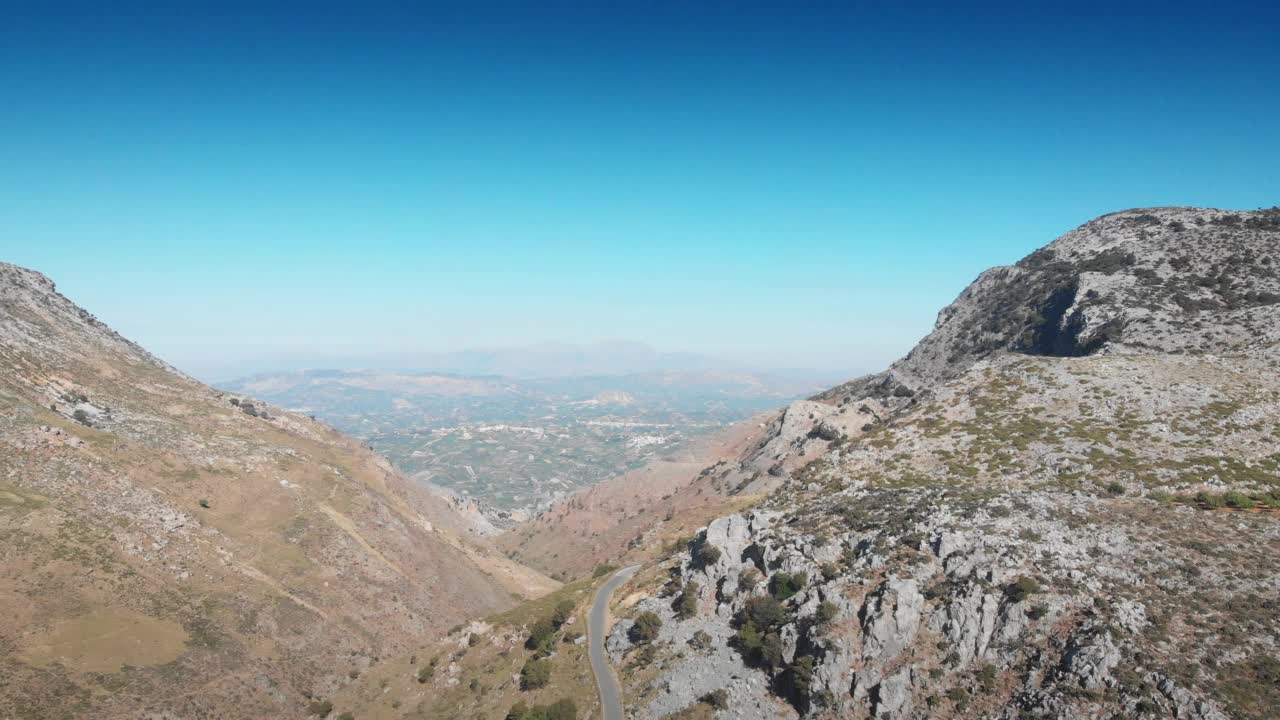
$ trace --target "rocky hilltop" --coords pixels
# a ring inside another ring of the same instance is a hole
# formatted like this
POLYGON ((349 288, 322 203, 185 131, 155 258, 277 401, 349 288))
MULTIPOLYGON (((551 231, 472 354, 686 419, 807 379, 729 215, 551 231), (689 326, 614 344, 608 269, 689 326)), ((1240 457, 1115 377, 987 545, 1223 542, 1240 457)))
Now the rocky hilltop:
POLYGON ((681 716, 855 718, 1270 718, 1280 704, 1280 326, 1280 210, 1240 212, 1187 208, 1151 208, 1111 214, 1087 223, 1014 265, 986 271, 940 314, 933 332, 885 372, 852 381, 780 412, 737 460, 714 468, 735 489, 774 488, 760 506, 713 520, 668 560, 646 570, 609 642, 637 717, 681 716))
POLYGON ((468 522, 443 501, 411 485, 382 459, 328 427, 246 396, 225 394, 188 378, 122 337, 58 293, 47 277, 0 263, 0 608, 0 716, 30 718, 138 718, 302 717, 321 713, 330 697, 381 657, 418 645, 471 614, 508 608, 520 598, 549 592, 558 584, 503 558, 469 533, 468 522))

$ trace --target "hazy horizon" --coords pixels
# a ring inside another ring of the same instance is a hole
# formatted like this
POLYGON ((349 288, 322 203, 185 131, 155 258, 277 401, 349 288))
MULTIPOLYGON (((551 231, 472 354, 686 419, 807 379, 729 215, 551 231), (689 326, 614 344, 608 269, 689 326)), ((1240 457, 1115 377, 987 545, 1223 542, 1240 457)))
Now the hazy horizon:
POLYGON ((1266 69, 1280 64, 1266 9, 1197 11, 1115 5, 918 5, 893 11, 823 6, 798 10, 657 4, 635 9, 516 5, 424 9, 84 8, 10 8, 0 26, 0 90, 8 102, 0 126, 0 258, 44 272, 72 299, 179 368, 207 379, 342 360, 625 338, 664 351, 708 355, 756 369, 791 367, 858 373, 883 367, 929 331, 936 314, 985 268, 1010 263, 1101 213, 1156 204, 1250 209, 1277 204, 1280 188, 1272 158, 1280 156, 1280 98, 1266 69))
POLYGON ((643 343, 615 339, 583 343, 546 341, 520 346, 431 351, 404 351, 357 355, 308 354, 249 357, 225 363, 204 365, 196 377, 212 384, 241 380, 252 376, 324 370, 357 371, 375 371, 474 376, 498 376, 519 379, 632 375, 666 372, 691 372, 747 373, 821 382, 836 382, 879 369, 875 366, 851 370, 844 366, 799 365, 793 366, 688 352, 667 352, 643 343))

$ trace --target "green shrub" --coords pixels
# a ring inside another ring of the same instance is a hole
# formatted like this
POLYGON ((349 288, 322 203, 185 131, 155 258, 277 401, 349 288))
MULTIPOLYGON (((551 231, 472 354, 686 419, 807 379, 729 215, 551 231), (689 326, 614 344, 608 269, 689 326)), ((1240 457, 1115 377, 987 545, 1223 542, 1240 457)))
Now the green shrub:
POLYGON ((576 703, 570 699, 562 699, 549 705, 537 705, 530 707, 523 701, 515 703, 506 715, 506 720, 576 720, 577 716, 576 703))
POLYGON ((595 567, 592 574, 593 578, 599 578, 612 573, 618 569, 618 566, 613 564, 601 563, 595 567))
POLYGON ((572 615, 576 606, 574 601, 567 598, 558 602, 554 609, 551 617, 551 621, 556 628, 562 626, 572 615))
POLYGON ((784 691, 791 695, 801 709, 806 708, 810 701, 812 676, 814 668, 814 657, 802 655, 796 658, 783 677, 784 691))
POLYGON ((836 616, 838 612, 838 607, 832 601, 823 601, 819 606, 815 614, 815 621, 820 626, 824 626, 830 623, 836 616))
POLYGON ((1228 492, 1223 497, 1223 501, 1226 506, 1234 508, 1252 508, 1255 504, 1252 499, 1238 492, 1228 492))
POLYGON ((759 651, 762 644, 762 639, 760 633, 753 623, 747 622, 740 625, 735 635, 734 641, 739 650, 749 657, 754 657, 759 651))
POLYGON ((990 693, 995 689, 997 674, 995 666, 989 663, 984 663, 977 672, 976 676, 984 691, 990 693))
POLYGON ((1117 481, 1112 481, 1106 485, 1106 491, 1113 496, 1119 496, 1124 494, 1125 490, 1125 486, 1121 483, 1117 481))
POLYGON ((783 659, 783 651, 782 642, 780 636, 777 632, 769 632, 763 636, 757 660, 772 670, 780 667, 784 664, 783 659))
POLYGON ((738 629, 733 642, 748 661, 773 669, 782 666, 782 648, 780 636, 776 629, 786 620, 786 612, 777 599, 771 596, 755 596, 749 599, 737 618, 738 629))
POLYGON ((521 670, 521 689, 525 691, 545 687, 550 679, 552 667, 551 661, 535 657, 528 659, 521 670))
POLYGON ((720 558, 722 553, 719 548, 714 545, 704 541, 699 547, 697 551, 697 559, 700 565, 704 567, 714 565, 720 558))
POLYGON ((332 712, 333 708, 332 702, 325 700, 315 700, 309 704, 307 710, 308 714, 323 718, 328 716, 332 712))
POLYGON ((793 596, 803 588, 807 581, 807 574, 801 571, 794 573, 776 572, 770 578, 769 590, 772 595, 780 601, 784 601, 793 596))
POLYGON ((749 569, 741 572, 738 578, 738 584, 740 591, 749 592, 753 591, 760 581, 760 576, 758 572, 753 569, 749 569))
POLYGON ((525 647, 542 656, 549 655, 554 647, 556 627, 550 618, 540 618, 531 625, 525 647))
POLYGON ((688 645, 701 650, 710 649, 713 645, 713 639, 709 634, 702 630, 697 630, 690 640, 688 645))
POLYGON ((424 684, 433 678, 435 671, 435 664, 433 663, 419 669, 416 676, 419 683, 424 684))
POLYGON ((674 606, 677 617, 681 619, 689 619, 696 615, 698 608, 698 595, 700 591, 700 585, 696 582, 691 581, 686 583, 674 606))
POLYGON ((1201 491, 1195 497, 1195 501, 1200 504, 1212 508, 1225 507, 1225 502, 1224 496, 1217 494, 1210 493, 1201 491))
POLYGON ((822 576, 824 581, 830 582, 840 575, 840 567, 835 563, 829 562, 823 564, 821 567, 822 576))
POLYGON ((656 639, 662 626, 662 620, 653 611, 644 611, 637 615, 632 626, 628 632, 628 636, 633 643, 640 644, 647 644, 656 639))
POLYGON ((785 620, 786 612, 778 600, 771 596, 761 596, 750 597, 744 606, 742 612, 744 621, 752 623, 758 628, 765 629, 779 625, 785 620))
POLYGON ((632 659, 632 663, 634 667, 641 668, 646 667, 652 664, 656 658, 656 651, 653 645, 647 644, 641 646, 632 659))
POLYGON ((338 715, 336 720, 354 720, 354 715, 350 712, 345 712, 339 715, 338 715))
POLYGON ((1018 603, 1023 601, 1028 597, 1040 591, 1041 589, 1039 582, 1031 577, 1023 576, 1006 588, 1006 595, 1011 602, 1018 603))
POLYGON ((546 720, 576 720, 578 713, 575 702, 571 699, 561 699, 547 707, 546 714, 546 720))

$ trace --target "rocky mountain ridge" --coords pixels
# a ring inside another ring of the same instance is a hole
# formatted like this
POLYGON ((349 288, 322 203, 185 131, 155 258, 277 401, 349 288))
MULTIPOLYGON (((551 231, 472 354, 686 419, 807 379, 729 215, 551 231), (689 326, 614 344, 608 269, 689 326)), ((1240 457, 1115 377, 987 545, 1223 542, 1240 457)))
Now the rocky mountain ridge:
POLYGON ((1280 562, 1280 452, 1280 276, 1280 211, 1234 212, 1188 208, 1152 208, 1110 214, 1082 226, 1015 265, 985 272, 939 315, 934 331, 886 372, 853 381, 784 410, 740 459, 721 471, 778 484, 761 506, 712 521, 672 558, 639 576, 646 589, 609 638, 638 717, 659 717, 710 708, 727 717, 954 718, 1265 718, 1280 704, 1280 562), (653 640, 637 642, 631 623, 643 614, 662 626, 653 640))

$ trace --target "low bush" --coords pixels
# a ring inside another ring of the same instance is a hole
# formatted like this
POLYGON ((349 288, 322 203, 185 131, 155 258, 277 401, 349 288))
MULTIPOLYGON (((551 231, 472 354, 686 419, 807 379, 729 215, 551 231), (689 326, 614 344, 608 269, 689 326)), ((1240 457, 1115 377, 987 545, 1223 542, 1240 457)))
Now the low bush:
POLYGON ((1027 576, 1023 576, 1006 588, 1006 595, 1011 602, 1018 603, 1023 601, 1035 593, 1040 592, 1041 588, 1039 583, 1036 579, 1027 576))
POLYGON ((704 567, 714 565, 721 557, 721 550, 716 546, 704 541, 698 548, 696 556, 699 564, 704 567))
POLYGON ((700 697, 699 701, 710 706, 715 710, 720 711, 728 709, 728 694, 726 690, 722 689, 718 689, 707 693, 700 697))
POLYGON ((558 603, 553 610, 551 618, 551 622, 558 628, 563 625, 572 615, 576 606, 574 601, 566 598, 558 603))
POLYGON ((674 605, 674 609, 678 618, 686 620, 695 616, 698 609, 698 596, 700 592, 700 586, 697 582, 691 581, 685 584, 674 605))
POLYGON ((540 618, 530 625, 529 635, 525 643, 526 648, 533 651, 540 656, 550 655, 555 642, 555 635, 557 628, 550 618, 540 618))
POLYGON ((794 573, 776 572, 770 578, 769 591, 778 601, 785 601, 800 591, 807 582, 807 574, 801 571, 794 573))
POLYGON ((562 699, 549 705, 541 705, 529 706, 523 701, 515 703, 506 716, 506 720, 577 720, 577 712, 576 702, 570 699, 562 699))
POLYGON ((535 657, 528 659, 521 670, 521 689, 525 691, 544 687, 549 683, 552 667, 551 661, 535 657))
POLYGON ((629 639, 636 644, 648 644, 657 638, 662 624, 661 618, 651 611, 644 611, 637 615, 628 633, 629 639))
POLYGON ((836 616, 838 612, 838 607, 832 601, 823 601, 819 606, 815 614, 815 621, 818 626, 827 626, 836 616))

